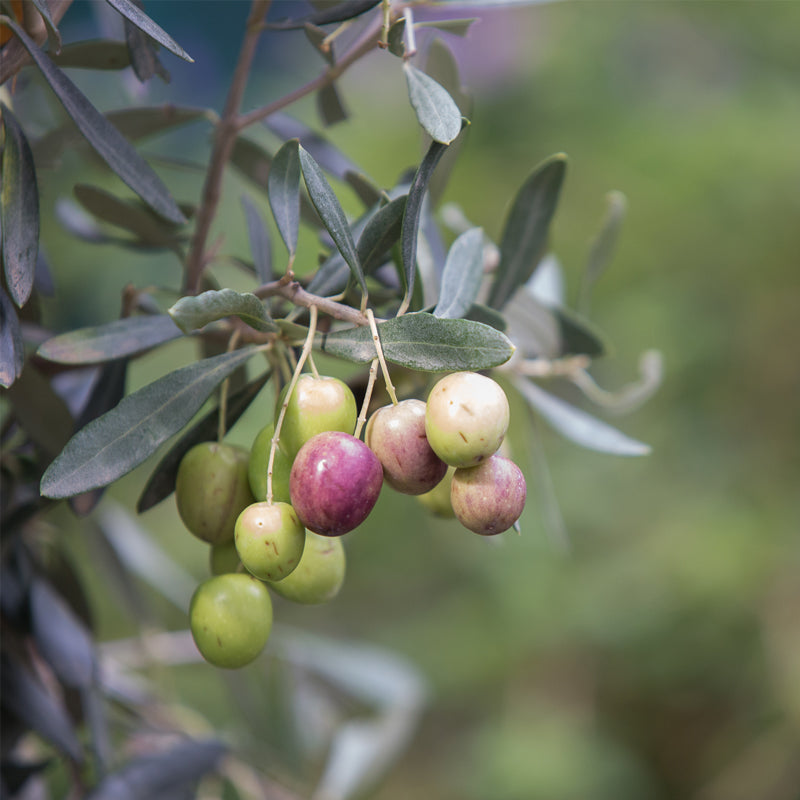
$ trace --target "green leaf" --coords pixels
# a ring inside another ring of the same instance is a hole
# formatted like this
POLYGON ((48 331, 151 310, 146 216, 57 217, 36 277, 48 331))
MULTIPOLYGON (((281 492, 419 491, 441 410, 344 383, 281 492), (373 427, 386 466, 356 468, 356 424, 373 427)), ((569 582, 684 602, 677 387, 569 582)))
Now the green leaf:
POLYGON ((0 386, 8 389, 21 374, 24 361, 24 344, 15 307, 3 288, 0 286, 0 386))
POLYGON ((377 5, 382 0, 343 0, 343 2, 337 3, 332 7, 321 10, 300 18, 296 18, 267 23, 266 28, 278 30, 290 30, 302 28, 307 24, 318 26, 345 21, 357 17, 377 5))
POLYGON ((152 208, 166 218, 178 223, 185 223, 185 218, 164 184, 155 172, 122 135, 89 101, 66 75, 47 57, 13 20, 8 22, 59 99, 84 136, 117 175, 152 208))
POLYGON ((400 238, 403 217, 407 196, 403 195, 391 201, 377 210, 368 220, 358 240, 357 250, 359 259, 365 273, 369 274, 383 263, 388 252, 400 238))
MULTIPOLYGON (((377 324, 385 358, 389 361, 411 369, 433 372, 456 370, 481 370, 502 364, 511 357, 515 348, 503 333, 482 323, 460 319, 441 319, 426 313, 411 313, 377 324)), ((375 348, 370 329, 364 326, 336 332, 319 338, 320 348, 325 352, 358 363, 365 363, 375 358, 375 348)))
POLYGON ((263 284, 273 279, 272 264, 271 243, 268 231, 260 212, 251 198, 243 193, 241 200, 245 214, 250 248, 257 276, 263 284))
POLYGON ((60 52, 62 42, 60 34, 51 16, 46 0, 32 0, 33 5, 42 17, 47 31, 49 49, 55 52, 60 52))
MULTIPOLYGON (((170 74, 159 59, 159 45, 151 38, 129 20, 125 19, 124 24, 125 38, 133 71, 140 82, 144 83, 155 75, 159 75, 165 83, 170 83, 170 74)), ((134 0, 137 8, 141 4, 141 0, 134 0)))
POLYGON ((406 21, 403 16, 390 26, 387 36, 387 44, 389 52, 398 57, 403 58, 406 52, 405 43, 405 31, 406 21))
POLYGON ((0 225, 2 229, 2 255, 7 286, 10 295, 18 307, 22 307, 27 301, 32 290, 39 244, 39 202, 36 175, 32 153, 23 130, 15 116, 4 104, 0 102, 4 134, 4 142, 0 172, 2 179, 2 207, 0 211, 0 225))
POLYGON ((61 453, 45 472, 41 484, 41 495, 53 498, 67 497, 111 483, 129 472, 149 457, 163 442, 182 428, 200 408, 218 384, 254 354, 255 348, 246 348, 194 363, 166 375, 123 399, 115 408, 87 425, 75 434, 61 453))
POLYGON ((346 183, 350 186, 366 208, 370 208, 379 203, 382 197, 382 190, 377 186, 366 176, 360 173, 348 171, 344 178, 346 183))
POLYGON ((362 295, 367 295, 366 282, 347 219, 339 202, 316 161, 304 148, 300 147, 299 154, 303 173, 310 198, 320 217, 350 269, 361 289, 362 295))
POLYGON ((506 221, 500 246, 500 262, 489 293, 488 306, 501 309, 521 285, 527 282, 541 258, 546 247, 550 223, 554 214, 566 168, 566 156, 558 153, 536 168, 521 187, 513 203, 506 221))
POLYGON ((611 454, 623 456, 638 456, 650 454, 650 446, 631 438, 606 423, 575 407, 561 399, 543 390, 529 380, 516 378, 514 385, 534 411, 538 412, 552 427, 566 438, 585 448, 611 454))
POLYGON ((585 313, 588 308, 589 296, 593 285, 610 264, 617 242, 622 224, 626 215, 627 203, 625 196, 621 192, 613 191, 607 194, 607 212, 601 228, 592 243, 583 278, 578 307, 585 313))
POLYGON ((186 61, 193 63, 193 59, 165 31, 130 0, 105 0, 124 17, 149 36, 161 44, 169 51, 186 61))
POLYGON ((412 66, 409 62, 405 62, 403 68, 406 76, 409 98, 420 124, 434 141, 444 144, 449 144, 460 134, 462 123, 461 112, 447 90, 429 76, 412 66))
POLYGON ((231 289, 226 288, 221 290, 210 290, 195 296, 185 296, 178 301, 167 311, 177 326, 187 334, 217 320, 232 316, 236 316, 256 330, 263 332, 276 332, 278 328, 271 318, 264 303, 252 293, 239 293, 231 289))
POLYGON ((468 34, 470 26, 479 19, 473 18, 452 19, 430 20, 422 21, 415 23, 415 27, 420 28, 429 27, 433 27, 464 38, 468 34))
POLYGON ((318 92, 316 96, 318 112, 323 123, 326 127, 334 125, 347 119, 348 115, 335 84, 331 83, 326 85, 318 92))
POLYGON ((328 32, 312 23, 307 22, 304 26, 304 31, 309 41, 320 54, 327 63, 332 66, 334 62, 333 48, 326 41, 328 32))
POLYGON ((299 227, 300 209, 300 169, 299 140, 291 139, 283 144, 273 158, 269 171, 267 184, 269 203, 279 231, 292 259, 296 252, 299 227))
POLYGON ((88 40, 70 44, 63 47, 58 54, 48 53, 52 61, 60 68, 80 68, 104 70, 120 70, 130 66, 130 57, 125 43, 115 40, 88 40))
POLYGON ((181 333, 168 315, 153 315, 124 318, 107 324, 80 329, 48 339, 38 348, 38 355, 50 361, 67 364, 82 364, 101 363, 118 358, 137 354, 156 346, 180 337, 181 333))
POLYGON ((469 310, 475 301, 483 278, 483 230, 479 228, 472 228, 459 236, 453 243, 448 253, 443 272, 439 299, 433 315, 442 318, 460 318, 469 310))

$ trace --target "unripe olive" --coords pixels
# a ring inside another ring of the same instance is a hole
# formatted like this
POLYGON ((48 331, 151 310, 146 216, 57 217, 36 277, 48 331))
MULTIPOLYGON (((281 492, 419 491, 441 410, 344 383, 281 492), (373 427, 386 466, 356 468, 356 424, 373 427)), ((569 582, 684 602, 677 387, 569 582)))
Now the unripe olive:
MULTIPOLYGON (((303 374, 299 377, 288 403, 280 433, 279 445, 286 455, 292 460, 303 444, 316 435, 325 431, 340 431, 351 434, 356 426, 357 412, 355 398, 349 387, 342 381, 333 377, 315 377, 309 374, 303 374)), ((275 418, 276 424, 288 386, 282 391, 275 418)))
POLYGON ((349 434, 338 431, 328 431, 317 435, 308 441, 297 454, 290 474, 290 489, 292 504, 301 522, 310 530, 326 536, 338 536, 354 529, 366 519, 377 501, 383 482, 383 470, 377 456, 360 440, 349 434))
POLYGON ((448 375, 438 381, 429 394, 426 409, 426 431, 429 443, 438 456, 448 464, 457 467, 475 466, 498 450, 508 428, 510 411, 507 398, 501 387, 490 378, 474 372, 460 372, 448 375))
POLYGON ((387 405, 374 412, 368 421, 365 431, 365 442, 376 454, 382 465, 385 481, 396 490, 404 494, 419 495, 429 491, 441 481, 447 470, 447 466, 435 453, 428 442, 425 430, 426 404, 419 399, 407 399, 395 405, 387 405))
POLYGON ((291 505, 281 502, 269 504, 265 501, 252 504, 242 511, 237 520, 235 527, 235 546, 244 567, 256 577, 262 580, 279 580, 288 575, 297 567, 304 548, 306 533, 291 505))
POLYGON ((451 487, 451 503, 457 519, 467 528, 481 535, 494 535, 509 529, 521 515, 526 501, 526 483, 522 472, 514 462, 500 455, 494 455, 477 466, 457 469, 454 474, 451 487))
POLYGON ((200 584, 193 595, 190 606, 190 626, 196 646, 206 660, 218 667, 231 668, 243 667, 257 657, 267 642, 272 626, 272 604, 266 585, 247 573, 230 573, 211 578, 200 584))
POLYGON ((187 529, 197 537, 213 545, 233 539, 235 521, 242 510, 254 501, 247 476, 249 454, 245 449, 224 443, 206 442, 194 446, 184 456, 179 466, 176 479, 175 494, 178 512, 187 529))
POLYGON ((341 539, 321 536, 309 531, 306 535, 306 544, 298 566, 289 576, 277 582, 270 582, 269 586, 278 594, 291 601, 303 604, 320 604, 328 601, 337 595, 344 581, 346 563, 344 550, 341 539))
POLYGON ((239 569, 240 559, 235 546, 235 541, 229 541, 210 546, 209 551, 209 566, 212 575, 219 575, 236 572, 239 569))
MULTIPOLYGON (((271 443, 274 431, 274 424, 270 423, 257 434, 251 449, 248 467, 248 475, 251 491, 256 501, 266 501, 267 489, 267 473, 271 443)), ((278 446, 275 453, 273 464, 273 476, 272 485, 274 501, 289 502, 289 475, 291 468, 291 460, 278 446)))
POLYGON ((434 488, 427 492, 416 497, 426 509, 436 516, 447 518, 452 518, 455 516, 450 499, 452 479, 456 469, 455 467, 448 467, 445 476, 434 488))

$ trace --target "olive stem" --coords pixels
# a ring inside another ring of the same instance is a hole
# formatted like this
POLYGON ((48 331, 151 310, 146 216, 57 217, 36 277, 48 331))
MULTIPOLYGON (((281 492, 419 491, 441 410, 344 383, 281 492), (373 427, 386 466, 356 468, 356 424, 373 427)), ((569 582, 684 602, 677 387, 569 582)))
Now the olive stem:
POLYGON ((363 402, 362 403, 354 435, 356 438, 360 438, 361 431, 366 421, 366 416, 377 375, 378 364, 379 362, 377 356, 371 363, 367 385, 363 402))
POLYGON ((381 345, 380 338, 372 309, 368 308, 366 313, 372 334, 377 356, 381 367, 387 391, 391 399, 393 405, 397 405, 398 401, 393 383, 392 383, 381 345))
POLYGON ((313 375, 315 379, 319 379, 320 375, 316 366, 312 353, 309 353, 308 361, 313 375))
POLYGON ((271 504, 273 495, 272 484, 274 461, 282 427, 286 412, 292 393, 301 373, 306 360, 310 354, 316 330, 318 313, 315 305, 310 307, 310 319, 308 333, 286 392, 275 426, 271 442, 267 470, 267 489, 266 500, 267 504, 271 504))

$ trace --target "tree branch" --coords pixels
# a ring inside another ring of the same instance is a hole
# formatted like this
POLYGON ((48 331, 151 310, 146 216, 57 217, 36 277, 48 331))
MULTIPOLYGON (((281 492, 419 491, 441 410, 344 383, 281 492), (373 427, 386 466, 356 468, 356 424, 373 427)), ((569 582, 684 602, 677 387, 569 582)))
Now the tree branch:
POLYGON ((307 292, 297 281, 285 282, 282 279, 263 285, 254 291, 255 295, 261 298, 280 296, 297 306, 308 308, 315 307, 321 312, 333 318, 359 325, 367 325, 369 321, 366 315, 351 306, 307 292))

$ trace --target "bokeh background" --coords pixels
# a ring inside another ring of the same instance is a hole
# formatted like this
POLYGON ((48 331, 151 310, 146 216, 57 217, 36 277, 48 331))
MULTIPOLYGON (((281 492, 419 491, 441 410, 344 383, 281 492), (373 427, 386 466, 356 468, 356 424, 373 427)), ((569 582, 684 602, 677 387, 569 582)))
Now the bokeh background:
MULTIPOLYGON (((487 542, 387 491, 366 526, 347 538, 348 579, 340 596, 326 608, 299 608, 276 602, 276 618, 301 629, 385 647, 414 663, 428 684, 428 703, 410 747, 368 795, 383 800, 406 798, 521 800, 621 799, 796 800, 800 791, 800 371, 797 360, 800 329, 800 4, 789 2, 608 2, 545 3, 463 13, 481 17, 464 39, 446 35, 474 101, 471 126, 443 200, 458 203, 468 218, 497 240, 509 202, 525 175, 543 158, 561 150, 569 156, 568 174, 553 228, 552 248, 565 270, 568 298, 574 302, 592 238, 601 224, 608 190, 624 192, 629 207, 616 255, 593 295, 592 318, 613 346, 592 372, 609 389, 634 379, 640 352, 654 347, 664 355, 664 385, 643 408, 609 422, 653 446, 648 458, 624 459, 588 452, 537 426, 570 540, 568 551, 555 545, 543 517, 533 470, 521 534, 487 542)), ((196 58, 195 66, 164 56, 173 82, 142 87, 107 76, 73 76, 103 109, 138 101, 221 107, 248 7, 247 3, 148 2, 148 10, 196 58)), ((59 228, 50 212, 74 179, 103 182, 103 173, 76 176, 68 157, 62 169, 63 187, 45 196, 44 242, 61 293, 43 309, 56 330, 112 320, 126 282, 178 285, 181 275, 175 258, 76 243, 59 228)), ((376 52, 345 75, 340 87, 351 118, 324 133, 385 187, 419 160, 421 141, 396 58, 376 52)), ((166 679, 170 695, 242 744, 267 772, 304 785, 281 742, 285 732, 255 677, 243 681, 262 714, 243 714, 228 679, 203 665, 176 668, 166 679)), ((70 533, 69 545, 90 586, 98 634, 104 641, 137 632, 138 624, 98 563, 94 539, 61 509, 51 519, 70 533)), ((261 105, 318 73, 322 63, 300 33, 266 39, 244 105, 261 105)), ((170 499, 137 520, 165 552, 196 580, 207 574, 205 547, 184 533, 170 499)), ((230 174, 217 231, 224 232, 226 251, 247 254, 239 196, 248 185, 230 174)), ((149 143, 142 150, 200 162, 208 152, 209 127, 200 125, 149 143)), ((129 379, 132 389, 193 357, 190 346, 179 342, 135 364, 129 379)), ((149 627, 180 630, 186 617, 143 581, 149 627)), ((63 22, 65 39, 97 33, 96 4, 76 3, 63 22)), ((152 460, 111 488, 113 499, 130 509, 154 464, 152 460)), ((160 167, 179 199, 195 199, 201 182, 197 172, 160 167)), ((269 414, 269 400, 248 412, 229 436, 247 446, 269 414)), ((522 461, 529 430, 522 405, 515 404, 514 441, 522 461)), ((290 110, 317 126, 312 100, 290 110)), ((318 249, 310 237, 301 256, 312 266, 318 249)), ((221 271, 236 288, 247 288, 240 273, 221 271)), ((275 7, 276 17, 303 3, 275 7)))

